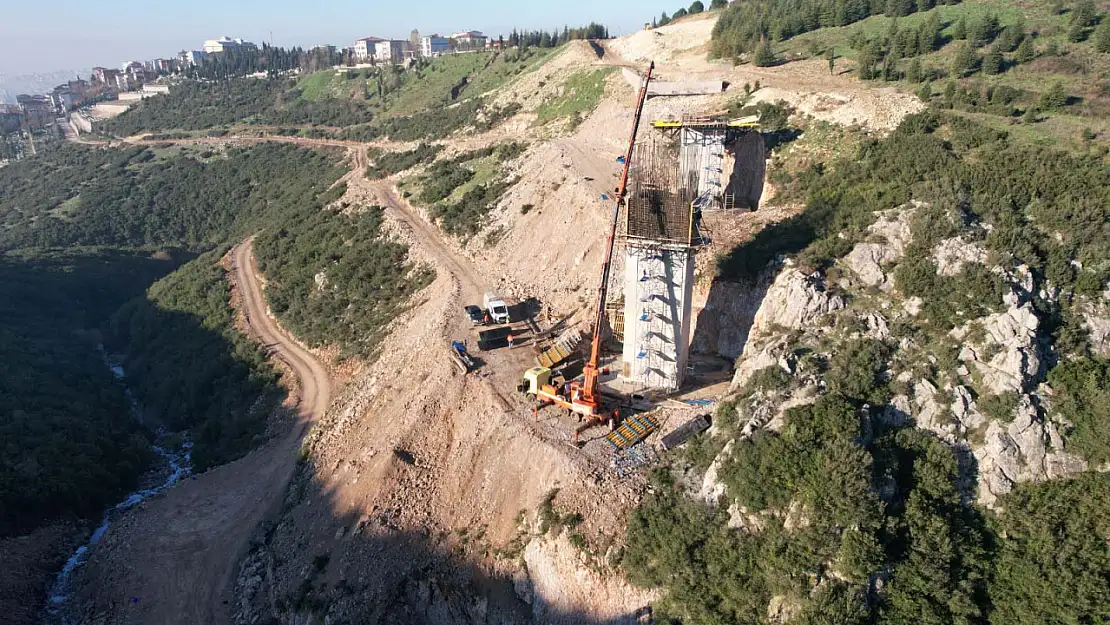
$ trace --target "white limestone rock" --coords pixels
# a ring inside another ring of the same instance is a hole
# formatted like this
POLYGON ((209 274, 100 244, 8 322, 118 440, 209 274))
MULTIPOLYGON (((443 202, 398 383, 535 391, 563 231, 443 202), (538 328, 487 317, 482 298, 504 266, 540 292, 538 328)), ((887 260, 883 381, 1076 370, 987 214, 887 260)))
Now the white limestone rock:
POLYGON ((1086 462, 1063 450, 1061 439, 1054 423, 1042 421, 1030 396, 1022 396, 1011 422, 1007 424, 995 420, 989 423, 984 442, 972 451, 978 463, 979 485, 978 499, 980 504, 994 507, 998 497, 1011 491, 1015 484, 1022 482, 1038 482, 1070 475, 1087 469, 1086 462))
POLYGON ((987 252, 979 242, 968 241, 965 237, 956 237, 941 241, 933 250, 933 257, 938 269, 938 276, 951 277, 958 275, 966 264, 973 263, 985 263, 987 252))
MULTIPOLYGON (((993 314, 979 320, 987 335, 987 344, 996 346, 994 354, 989 354, 982 345, 965 344, 958 355, 960 360, 973 366, 982 377, 982 391, 993 394, 1001 394, 1007 392, 1023 392, 1040 371, 1042 363, 1037 336, 1039 321, 1031 304, 1027 303, 1019 308, 1012 308, 1002 313, 993 314)), ((954 337, 964 336, 968 331, 964 328, 953 332, 954 337)))
POLYGON ((843 264, 855 274, 863 285, 887 289, 891 287, 890 278, 883 267, 895 262, 903 256, 905 248, 912 236, 909 225, 913 210, 908 208, 899 208, 878 213, 878 220, 867 229, 869 233, 875 241, 858 243, 843 260, 843 264))

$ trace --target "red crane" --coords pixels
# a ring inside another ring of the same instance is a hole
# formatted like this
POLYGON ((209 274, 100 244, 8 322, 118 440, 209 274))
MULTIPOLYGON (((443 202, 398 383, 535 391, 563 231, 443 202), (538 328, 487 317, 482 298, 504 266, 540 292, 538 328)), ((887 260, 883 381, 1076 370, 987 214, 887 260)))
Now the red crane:
POLYGON ((598 291, 590 355, 584 366, 584 371, 580 380, 575 380, 562 389, 550 383, 550 371, 542 368, 533 369, 527 374, 521 389, 537 399, 538 403, 558 405, 578 414, 585 421, 575 432, 576 442, 579 433, 591 427, 617 418, 617 410, 606 410, 603 405, 599 379, 603 371, 599 365, 604 314, 620 209, 625 199, 636 140, 650 81, 654 70, 654 63, 652 62, 644 79, 639 93, 621 181, 617 190, 598 291))

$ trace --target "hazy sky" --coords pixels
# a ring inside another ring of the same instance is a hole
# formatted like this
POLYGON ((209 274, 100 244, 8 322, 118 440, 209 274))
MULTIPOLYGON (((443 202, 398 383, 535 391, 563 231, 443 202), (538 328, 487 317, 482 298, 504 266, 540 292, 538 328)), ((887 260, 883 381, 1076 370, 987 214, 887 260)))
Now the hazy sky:
POLYGON ((405 38, 414 27, 423 33, 480 30, 492 36, 518 28, 552 28, 598 21, 607 25, 614 34, 629 32, 664 11, 671 13, 683 5, 683 0, 562 0, 538 2, 534 0, 431 0, 391 2, 372 0, 204 0, 198 2, 155 0, 54 0, 50 2, 0 0, 4 7, 0 15, 0 73, 12 75, 97 66, 113 67, 124 61, 172 56, 182 49, 200 49, 204 40, 225 35, 260 42, 271 40, 278 46, 329 44, 347 46, 357 37, 370 36, 405 38))

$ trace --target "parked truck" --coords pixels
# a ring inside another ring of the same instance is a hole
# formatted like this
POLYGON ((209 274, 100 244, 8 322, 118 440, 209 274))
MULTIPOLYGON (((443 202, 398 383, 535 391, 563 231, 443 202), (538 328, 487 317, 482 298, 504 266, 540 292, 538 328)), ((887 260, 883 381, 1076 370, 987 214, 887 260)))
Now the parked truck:
POLYGON ((496 292, 487 292, 484 297, 484 307, 493 323, 505 324, 510 322, 508 307, 502 298, 496 292))

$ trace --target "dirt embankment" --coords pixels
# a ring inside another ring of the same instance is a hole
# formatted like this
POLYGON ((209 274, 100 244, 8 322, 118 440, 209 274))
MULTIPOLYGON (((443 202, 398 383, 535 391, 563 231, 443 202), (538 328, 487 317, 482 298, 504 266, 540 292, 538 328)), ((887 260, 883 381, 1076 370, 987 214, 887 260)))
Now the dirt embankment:
POLYGON ((229 622, 229 604, 238 561, 246 551, 250 537, 258 524, 278 510, 297 461, 299 447, 308 425, 323 415, 331 398, 331 382, 319 362, 283 332, 268 312, 251 251, 250 239, 233 250, 236 280, 239 287, 242 310, 251 332, 267 345, 273 355, 297 376, 300 393, 287 402, 287 409, 298 413, 294 424, 243 459, 215 469, 180 484, 163 495, 115 518, 102 543, 94 551, 82 574, 75 600, 73 622, 194 624, 229 622))

